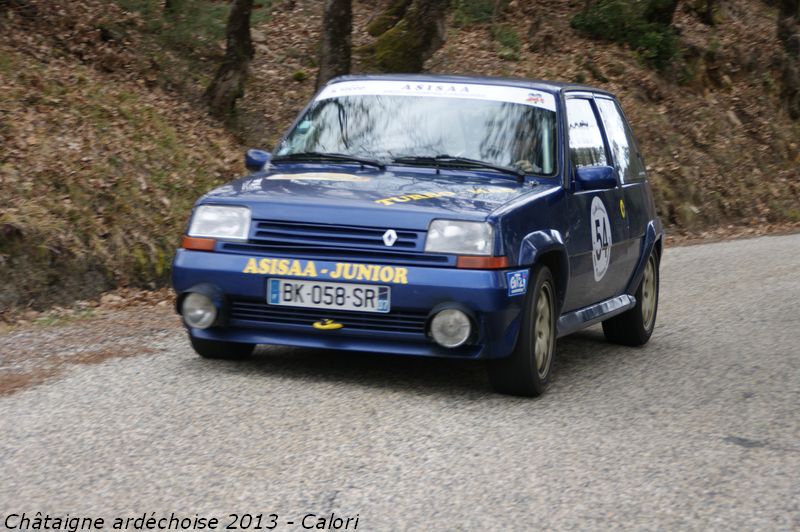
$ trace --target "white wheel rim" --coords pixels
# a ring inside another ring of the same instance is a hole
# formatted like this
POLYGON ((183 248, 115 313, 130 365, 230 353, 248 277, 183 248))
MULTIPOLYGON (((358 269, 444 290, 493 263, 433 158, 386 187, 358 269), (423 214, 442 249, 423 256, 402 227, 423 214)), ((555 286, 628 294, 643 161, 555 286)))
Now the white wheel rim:
POLYGON ((644 274, 642 285, 642 317, 645 330, 649 330, 652 327, 657 301, 656 271, 655 266, 655 259, 652 255, 648 261, 644 274))
POLYGON ((540 378, 544 377, 548 371, 552 353, 553 333, 552 292, 549 284, 545 283, 542 287, 537 299, 536 310, 536 317, 533 328, 534 355, 537 372, 540 378))

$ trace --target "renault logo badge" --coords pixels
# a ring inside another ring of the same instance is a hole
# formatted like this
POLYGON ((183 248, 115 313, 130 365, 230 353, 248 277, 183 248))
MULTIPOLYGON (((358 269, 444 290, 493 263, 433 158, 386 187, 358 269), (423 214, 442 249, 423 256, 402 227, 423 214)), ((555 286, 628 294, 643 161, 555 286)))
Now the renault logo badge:
POLYGON ((385 245, 390 247, 394 245, 398 238, 396 231, 392 229, 385 231, 382 237, 383 241, 385 245))

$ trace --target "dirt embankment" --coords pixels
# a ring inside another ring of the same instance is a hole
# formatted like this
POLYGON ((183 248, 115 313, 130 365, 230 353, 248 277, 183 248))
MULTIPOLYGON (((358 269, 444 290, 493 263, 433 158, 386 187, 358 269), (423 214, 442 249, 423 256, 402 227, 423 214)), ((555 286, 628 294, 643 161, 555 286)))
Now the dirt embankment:
MULTIPOLYGON (((193 202, 205 191, 242 172, 241 151, 250 145, 270 148, 313 92, 322 3, 310 0, 258 2, 253 35, 256 49, 248 89, 237 114, 227 126, 209 120, 198 98, 220 56, 223 43, 202 25, 208 20, 160 22, 155 0, 24 0, 0 10, 0 277, 0 315, 12 308, 35 308, 93 296, 114 286, 158 287, 167 282, 171 257, 193 202)), ((681 2, 676 19, 683 59, 662 75, 645 66, 636 52, 616 44, 590 40, 570 28, 570 18, 580 6, 555 0, 530 2, 512 2, 496 22, 466 24, 452 15, 446 44, 425 66, 433 72, 497 75, 585 82, 618 93, 640 141, 656 191, 660 211, 672 234, 724 234, 742 226, 757 232, 800 223, 800 124, 789 119, 779 103, 781 47, 775 35, 776 10, 756 0, 731 0, 720 4, 714 27, 703 23, 689 2, 681 2)), ((376 12, 376 2, 355 2, 354 46, 370 43, 365 29, 376 12)), ((363 70, 356 54, 354 70, 363 70)))

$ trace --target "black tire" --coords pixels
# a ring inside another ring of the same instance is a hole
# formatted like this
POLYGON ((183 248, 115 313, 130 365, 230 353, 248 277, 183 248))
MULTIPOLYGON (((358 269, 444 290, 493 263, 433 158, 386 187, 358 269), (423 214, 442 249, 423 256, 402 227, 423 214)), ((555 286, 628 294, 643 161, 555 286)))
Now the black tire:
POLYGON ((605 337, 609 342, 629 346, 642 346, 648 342, 654 329, 658 308, 659 286, 659 261, 655 249, 649 257, 644 275, 635 295, 636 305, 628 311, 606 320, 602 324, 605 337), (652 279, 648 277, 648 272, 652 268, 652 279))
POLYGON ((191 344, 196 353, 204 358, 212 359, 235 360, 241 360, 250 356, 255 348, 254 344, 228 342, 200 339, 189 334, 191 344))
POLYGON ((533 269, 524 307, 521 328, 515 348, 509 357, 488 361, 488 372, 491 385, 496 392, 505 394, 531 397, 541 395, 549 384, 555 352, 557 311, 557 305, 555 284, 550 270, 545 265, 538 265, 533 269), (537 362, 537 351, 541 356, 537 362))

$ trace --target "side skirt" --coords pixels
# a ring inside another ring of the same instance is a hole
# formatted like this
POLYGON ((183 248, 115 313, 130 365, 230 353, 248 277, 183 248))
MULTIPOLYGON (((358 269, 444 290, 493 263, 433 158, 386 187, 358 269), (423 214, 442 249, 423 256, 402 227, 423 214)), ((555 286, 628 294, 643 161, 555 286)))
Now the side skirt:
POLYGON ((559 318, 557 326, 557 335, 559 338, 600 322, 626 311, 635 306, 637 300, 633 296, 625 294, 601 302, 593 305, 564 314, 559 318))

